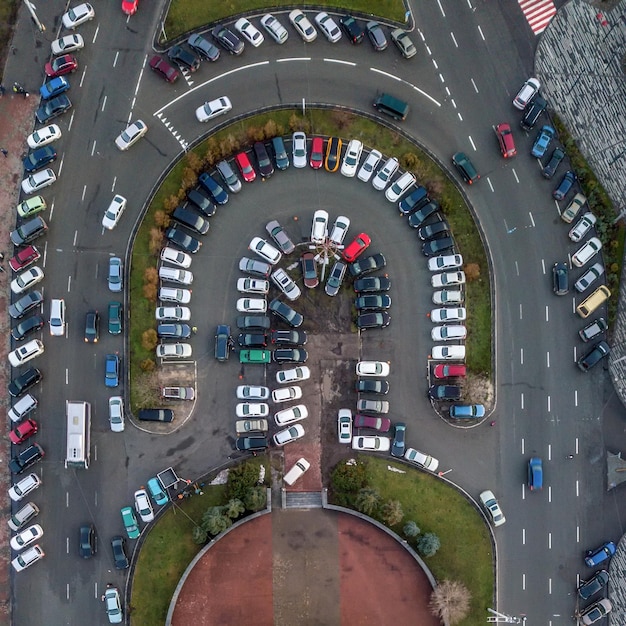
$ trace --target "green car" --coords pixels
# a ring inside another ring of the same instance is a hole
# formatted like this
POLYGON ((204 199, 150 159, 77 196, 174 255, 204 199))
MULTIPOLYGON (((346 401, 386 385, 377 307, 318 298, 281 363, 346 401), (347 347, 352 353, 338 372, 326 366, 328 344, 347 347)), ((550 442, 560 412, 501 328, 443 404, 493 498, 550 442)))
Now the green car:
POLYGON ((271 351, 262 349, 250 349, 248 350, 240 350, 239 355, 240 359, 240 363, 269 363, 271 360, 271 351))
POLYGON ((18 215, 25 218, 32 216, 46 209, 47 205, 43 197, 41 196, 34 196, 25 201, 20 203, 17 208, 18 215))
POLYGON ((137 519, 133 510, 132 507, 125 507, 120 510, 124 526, 128 535, 129 539, 134 539, 140 536, 140 532, 138 526, 137 519))
POLYGON ((120 334, 122 330, 122 304, 118 302, 109 302, 108 307, 108 332, 115 335, 120 334))

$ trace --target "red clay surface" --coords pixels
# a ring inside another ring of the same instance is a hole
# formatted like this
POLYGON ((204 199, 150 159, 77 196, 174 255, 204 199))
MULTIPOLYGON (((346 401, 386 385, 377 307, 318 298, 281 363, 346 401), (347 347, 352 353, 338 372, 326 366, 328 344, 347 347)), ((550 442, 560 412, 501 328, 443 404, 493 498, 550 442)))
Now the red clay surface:
POLYGON ((440 622, 428 613, 427 606, 431 589, 426 576, 408 553, 391 538, 373 526, 351 516, 319 509, 306 510, 279 510, 248 523, 216 543, 196 565, 181 590, 172 620, 173 626, 208 626, 252 623, 256 626, 311 624, 344 624, 348 626, 415 624, 422 626, 439 626, 440 622))

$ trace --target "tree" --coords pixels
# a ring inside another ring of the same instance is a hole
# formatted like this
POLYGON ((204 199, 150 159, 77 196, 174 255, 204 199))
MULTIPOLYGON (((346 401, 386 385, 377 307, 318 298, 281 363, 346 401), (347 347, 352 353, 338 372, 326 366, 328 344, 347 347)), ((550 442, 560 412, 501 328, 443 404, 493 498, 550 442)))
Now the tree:
POLYGON ((257 484, 259 476, 259 468, 258 464, 245 462, 229 470, 227 482, 227 497, 230 499, 236 499, 243 500, 251 487, 257 484))
POLYGON ((212 509, 218 509, 213 511, 207 516, 203 515, 202 526, 207 532, 213 536, 215 536, 232 526, 232 520, 221 512, 221 507, 212 507, 212 509))
POLYGON ((429 606, 431 613, 445 623, 453 626, 461 621, 469 614, 471 594, 467 588, 461 583, 456 581, 445 580, 434 589, 431 595, 429 606))
POLYGON ((417 549, 420 554, 425 557, 433 556, 437 552, 440 547, 440 541, 437 535, 433 533, 426 533, 417 541, 417 549))
POLYGON ((192 538, 195 543, 200 545, 206 543, 208 536, 208 534, 206 530, 200 526, 195 526, 192 530, 192 538))
POLYGON ((390 500, 385 502, 381 508, 381 519, 389 526, 394 526, 400 523, 404 515, 400 501, 394 500, 390 500))
POLYGON ((351 460, 351 461, 339 463, 333 470, 331 477, 331 484, 334 491, 343 492, 355 493, 360 489, 366 486, 367 482, 367 467, 365 462, 351 460))
POLYGON ((240 499, 230 499, 224 507, 224 514, 230 518, 235 519, 245 512, 245 507, 243 503, 240 499))
POLYGON ((403 532, 406 537, 412 538, 417 537, 420 533, 420 529, 417 525, 416 522, 411 520, 406 523, 403 528, 403 532))
POLYGON ((249 510, 255 512, 265 508, 267 501, 267 493, 266 488, 260 485, 250 488, 244 498, 245 507, 249 510))
POLYGON ((380 503, 381 497, 377 489, 368 487, 364 487, 359 490, 355 500, 355 506, 357 510, 367 515, 370 515, 377 510, 380 503))

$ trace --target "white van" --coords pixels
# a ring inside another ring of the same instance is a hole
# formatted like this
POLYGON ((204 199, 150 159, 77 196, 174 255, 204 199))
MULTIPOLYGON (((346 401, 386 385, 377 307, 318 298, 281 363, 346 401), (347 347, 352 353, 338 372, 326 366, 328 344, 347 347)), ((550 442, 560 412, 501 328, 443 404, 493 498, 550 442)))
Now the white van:
POLYGON ((37 399, 30 394, 26 394, 24 397, 20 398, 8 412, 8 416, 12 422, 20 422, 26 415, 37 407, 38 403, 37 399))
POLYGON ((310 468, 310 463, 304 458, 300 458, 295 464, 285 475, 283 479, 285 483, 291 486, 310 468))
POLYGON ((50 306, 50 318, 49 322, 50 326, 50 334, 53 336, 65 336, 65 301, 62 299, 52 299, 50 306))

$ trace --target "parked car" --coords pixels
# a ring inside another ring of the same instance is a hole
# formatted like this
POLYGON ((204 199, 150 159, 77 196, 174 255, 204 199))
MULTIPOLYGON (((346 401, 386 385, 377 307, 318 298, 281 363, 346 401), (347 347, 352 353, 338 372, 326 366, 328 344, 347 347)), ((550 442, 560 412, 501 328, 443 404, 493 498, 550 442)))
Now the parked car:
POLYGON ((357 176, 358 179, 368 183, 375 171, 376 167, 382 158, 382 154, 376 149, 372 149, 358 171, 357 176))
POLYGON ((51 143, 61 138, 62 136, 62 132, 58 125, 52 124, 34 131, 27 139, 28 148, 34 149, 51 143))
POLYGON ((417 54, 416 48, 407 32, 399 28, 391 31, 390 35, 391 39, 405 59, 411 58, 417 54))
POLYGON ((242 41, 227 27, 217 25, 212 31, 213 38, 226 50, 232 54, 239 55, 244 51, 244 42, 242 41))
POLYGON ((466 318, 466 309, 463 307, 447 307, 430 310, 430 318, 431 322, 436 323, 443 323, 459 321, 464 321, 466 318))
POLYGON ((349 263, 353 262, 368 248, 371 243, 371 238, 365 233, 359 233, 349 245, 345 247, 342 253, 342 256, 345 261, 349 263))
POLYGON ((288 38, 288 33, 287 31, 277 18, 270 14, 265 14, 260 21, 261 24, 276 43, 283 44, 288 38))
POLYGON ((430 257, 441 254, 442 252, 446 252, 450 250, 454 247, 454 241, 451 237, 445 236, 439 238, 426 241, 422 244, 422 252, 425 256, 430 257))
POLYGON ((246 18, 242 17, 237 20, 235 24, 235 29, 242 35, 245 40, 253 46, 256 47, 260 46, 264 40, 262 33, 246 18))
POLYGON ((338 293, 344 278, 348 266, 343 261, 336 261, 333 266, 328 276, 325 287, 325 293, 329 296, 334 296, 338 293))
POLYGON ((465 182, 470 185, 476 182, 480 177, 468 156, 463 152, 457 152, 452 157, 452 162, 465 182))
POLYGON ((358 277, 379 270, 386 266, 386 259, 382 253, 375 253, 377 254, 362 258, 352 263, 348 266, 351 276, 358 277))
POLYGON ((573 171, 569 170, 564 175, 560 183, 557 188, 553 192, 553 196, 555 200, 563 200, 567 194, 571 189, 577 179, 576 175, 573 171))
POLYGON ((273 314, 293 328, 297 328, 302 324, 304 320, 303 316, 286 304, 277 299, 273 299, 270 303, 268 308, 273 314))
POLYGON ((561 219, 567 223, 571 223, 576 217, 586 202, 586 197, 581 193, 577 193, 574 197, 570 202, 565 210, 561 214, 561 219))
POLYGON ((596 337, 604 332, 608 329, 608 325, 604 319, 605 318, 600 317, 586 325, 584 328, 579 331, 579 336, 585 343, 596 337))
POLYGON ((276 389, 272 391, 272 401, 275 403, 279 403, 297 400, 302 397, 302 391, 301 387, 297 386, 290 386, 276 389))
POLYGON ((426 188, 422 186, 419 186, 397 204, 401 215, 409 215, 420 209, 429 203, 430 199, 426 188))
POLYGON ((362 293, 388 291, 391 286, 391 280, 386 276, 367 276, 355 280, 353 287, 356 293, 362 293))
POLYGON ((52 78, 75 72, 78 67, 78 63, 74 55, 66 54, 55 58, 45 64, 45 75, 52 78))
POLYGON ((260 175, 264 180, 270 178, 274 172, 274 168, 271 160, 264 143, 259 140, 252 145, 257 162, 260 175))
POLYGON ((282 384, 297 382, 309 379, 311 375, 309 367, 305 366, 299 366, 294 368, 277 372, 276 377, 277 383, 282 384))
POLYGON ((502 123, 495 126, 495 131, 502 156, 505 158, 509 158, 516 155, 516 150, 513 136, 510 125, 507 123, 502 123))
POLYGON ((341 31, 333 19, 325 12, 320 12, 315 16, 315 21, 319 28, 330 43, 335 43, 341 39, 341 31))
POLYGON ((391 442, 388 437, 372 436, 354 436, 352 440, 352 449, 367 451, 388 452, 390 448, 391 442))
POLYGON ((343 408, 338 410, 337 424, 338 422, 338 440, 340 444, 350 444, 352 440, 352 413, 350 409, 343 408))
POLYGON ((602 246, 600 239, 596 237, 592 237, 572 255, 572 264, 578 267, 583 267, 588 262, 601 250, 602 246))
POLYGON ((304 42, 309 43, 315 40, 317 36, 317 32, 305 14, 300 9, 294 9, 289 14, 289 20, 296 31, 300 35, 304 42))
POLYGON ((44 235, 47 231, 48 227, 44 219, 38 215, 33 218, 23 223, 15 230, 10 233, 11 242, 16 246, 21 246, 27 244, 44 235))
POLYGON ((383 395, 387 394, 389 390, 389 382, 382 380, 372 380, 367 379, 363 380, 358 380, 355 386, 357 393, 372 393, 376 394, 383 395))
POLYGON ((265 261, 266 261, 272 265, 276 265, 281 260, 282 256, 281 252, 265 240, 259 237, 254 237, 249 244, 248 249, 253 251, 265 261))
POLYGON ((57 179, 56 175, 52 169, 46 168, 28 176, 21 182, 21 188, 24 194, 29 195, 37 192, 53 184, 57 179))
POLYGON ((488 514, 492 522, 495 527, 501 526, 505 523, 506 519, 492 491, 486 490, 480 494, 480 499, 488 514))
POLYGON ((8 465, 11 472, 15 474, 20 474, 42 460, 45 455, 44 451, 40 445, 35 443, 27 447, 11 458, 8 465))
POLYGON ((277 220, 272 220, 266 224, 266 230, 280 249, 285 254, 290 254, 295 250, 295 246, 291 239, 284 229, 277 220))
POLYGON ((599 362, 610 354, 610 349, 608 345, 605 341, 600 341, 589 351, 577 360, 577 366, 583 371, 587 371, 596 366, 599 362))
POLYGON ((384 190, 399 167, 399 162, 397 158, 393 157, 387 160, 383 166, 372 179, 372 186, 378 191, 384 190))
MULTIPOLYGON (((235 172, 228 161, 222 160, 217 163, 216 168, 221 177, 231 193, 238 193, 242 188, 242 184, 235 172)), ((196 198, 189 198, 189 192, 188 194, 188 198, 195 203, 196 198)), ((198 205, 201 210, 203 210, 202 206, 198 205)))
POLYGON ((327 172, 335 172, 339 169, 342 146, 342 140, 337 137, 330 137, 327 143, 327 145, 324 166, 327 172))
POLYGON ((407 448, 407 449, 404 455, 405 460, 409 461, 422 468, 434 472, 436 471, 439 465, 439 461, 431 456, 421 452, 413 448, 407 448))
POLYGON ((595 567, 607 560, 616 553, 616 546, 611 540, 603 544, 594 550, 590 550, 586 552, 585 563, 588 567, 595 567))
POLYGON ((360 377, 385 377, 389 375, 390 369, 389 363, 378 361, 359 361, 356 366, 356 375, 360 377))
POLYGON ((431 399, 443 401, 444 400, 458 400, 461 396, 461 387, 454 385, 432 385, 429 389, 428 394, 431 399))
POLYGON ((467 334, 467 328, 462 325, 443 325, 434 327, 431 331, 431 336, 434 341, 439 341, 462 340, 466 338, 467 334))
POLYGON ((147 492, 144 488, 135 491, 134 494, 135 508, 141 519, 144 523, 148 523, 154 520, 154 511, 147 492))
POLYGON ((278 432, 274 435, 273 440, 276 446, 282 446, 286 444, 297 440, 304 436, 305 432, 301 424, 297 423, 288 428, 278 432))
POLYGON ((485 409, 483 405, 478 404, 476 405, 452 405, 449 410, 449 414, 451 418, 460 419, 471 419, 484 417, 485 413, 485 409))
POLYGON ((360 330, 365 330, 373 328, 386 328, 390 323, 391 318, 388 313, 383 311, 384 312, 366 313, 358 315, 356 321, 357 328, 360 330))
MULTIPOLYGON (((361 141, 354 139, 349 142, 349 143, 341 165, 341 174, 347 177, 354 177, 356 173, 363 148, 363 145, 361 141)), ((339 30, 336 31, 340 34, 339 30)))
POLYGON ((355 44, 361 43, 364 37, 364 30, 352 16, 347 15, 340 18, 340 25, 350 43, 355 44))
POLYGON ((292 136, 292 160, 295 168, 303 168, 306 166, 307 158, 307 145, 306 134, 301 131, 295 131, 292 136))
POLYGON ((88 3, 82 3, 68 10, 62 17, 62 23, 64 28, 72 30, 78 26, 94 18, 95 16, 95 12, 92 6, 88 3))
POLYGON ((410 172, 404 172, 401 176, 392 183, 385 191, 385 198, 391 202, 397 202, 408 190, 416 181, 415 176, 410 172))
POLYGON ((311 143, 311 150, 309 162, 310 167, 315 170, 321 169, 323 165, 324 161, 324 140, 320 137, 313 137, 311 143))
POLYGON ((598 278, 604 274, 604 266, 600 263, 595 263, 575 282, 574 286, 577 292, 581 293, 588 289, 598 278))
POLYGON ((173 83, 179 78, 179 70, 171 64, 165 59, 158 55, 153 55, 149 62, 150 69, 162 77, 166 82, 173 83))
POLYGON ((359 296, 355 300, 355 307, 357 311, 368 310, 385 310, 391 308, 391 297, 385 294, 367 294, 359 296))
POLYGON ((239 270, 243 272, 255 275, 267 279, 271 272, 271 265, 265 262, 245 257, 242 257, 239 263, 239 270))
POLYGON ((13 568, 18 572, 22 571, 37 562, 46 555, 39 545, 35 545, 26 549, 11 561, 13 568))
MULTIPOLYGON (((113 555, 114 563, 116 569, 127 569, 129 566, 129 561, 126 555, 125 548, 125 539, 120 535, 112 537, 111 542, 111 547, 113 555)), ((107 610, 107 615, 109 615, 109 606, 113 604, 112 600, 109 596, 109 600, 106 604, 107 610)), ((118 595, 116 606, 119 606, 119 597, 118 595)), ((112 589, 108 587, 106 591, 110 591, 112 589)), ((107 600, 107 596, 105 594, 105 601, 107 600)), ((117 615, 117 613, 113 613, 113 615, 117 615)), ((121 623, 121 620, 117 623, 121 623)))
POLYGON ((464 360, 466 352, 464 345, 437 345, 432 347, 431 353, 434 360, 464 360))
MULTIPOLYGON (((420 209, 409 215, 408 220, 409 227, 418 228, 425 222, 425 220, 432 216, 438 216, 438 212, 440 208, 440 204, 435 200, 424 203, 420 209)), ((419 206, 422 203, 418 203, 419 206)))
POLYGON ((229 199, 227 192, 218 184, 216 180, 207 173, 205 172, 199 175, 198 181, 203 188, 209 193, 216 203, 222 205, 227 203, 229 199))
POLYGON ((186 69, 190 72, 194 72, 198 70, 201 62, 199 57, 195 53, 181 45, 174 45, 168 52, 168 58, 182 69, 186 69))
POLYGON ((273 361, 281 363, 305 363, 308 358, 308 354, 306 350, 299 348, 284 348, 280 349, 276 349, 273 353, 273 361))
POLYGON ((37 266, 33 266, 23 271, 14 279, 10 282, 11 291, 16 294, 20 294, 29 289, 44 278, 44 272, 37 266))
POLYGON ((543 157, 556 133, 555 129, 548 125, 544 125, 541 129, 534 143, 531 151, 531 155, 537 158, 543 157))
POLYGON ((516 95, 513 101, 513 105, 519 110, 523 110, 537 93, 539 92, 540 87, 540 83, 537 78, 532 77, 527 80, 516 95))
POLYGON ((381 25, 375 21, 370 21, 366 23, 366 32, 375 51, 384 51, 388 46, 387 40, 381 25))
POLYGON ((291 301, 294 301, 301 296, 301 290, 283 268, 278 268, 272 273, 271 278, 274 283, 287 298, 291 301))
POLYGON ((57 96, 69 90, 70 86, 69 80, 64 76, 60 76, 49 79, 39 90, 42 100, 48 100, 57 96))
POLYGON ((569 232, 568 235, 571 241, 576 243, 582 240, 584 236, 588 233, 595 224, 597 220, 596 216, 590 212, 586 212, 569 232))
POLYGON ((462 267, 463 263, 463 259, 461 255, 457 254, 449 255, 440 256, 429 259, 428 264, 428 269, 432 272, 439 272, 447 270, 453 270, 462 267))
POLYGON ((544 167, 542 171, 543 176, 548 179, 551 179, 554 175, 558 167, 565 157, 565 152, 561 147, 555 148, 549 161, 544 167))
POLYGON ((557 296, 565 295, 569 292, 568 279, 569 271, 566 263, 558 262, 553 265, 552 271, 553 287, 553 291, 557 296))
POLYGON ((308 288, 314 288, 318 286, 319 282, 317 271, 317 267, 314 254, 310 252, 305 252, 300 259, 304 285, 308 288))
POLYGON ((285 330, 272 330, 271 332, 270 339, 271 343, 277 345, 304 346, 307 342, 307 335, 305 331, 285 330))
MULTIPOLYGON (((217 206, 210 195, 207 192, 200 188, 187 190, 187 200, 190 203, 206 217, 210 217, 214 216, 217 210, 217 206)), ((239 191, 241 187, 241 183, 237 178, 235 182, 239 185, 236 191, 239 191)), ((220 171, 221 162, 217 164, 216 168, 220 171)), ((232 186, 228 187, 232 192, 232 186)), ((231 173, 233 169, 229 167, 231 173)))
POLYGON ((200 56, 212 62, 214 62, 218 60, 220 56, 220 52, 216 46, 215 46, 200 34, 191 34, 187 40, 187 42, 191 49, 200 56))
POLYGON ((268 446, 268 441, 265 435, 257 434, 259 435, 245 436, 240 436, 236 439, 235 446, 237 450, 247 452, 264 451, 268 446))
POLYGON ((30 245, 26 247, 19 249, 13 257, 9 260, 9 264, 12 270, 15 272, 25 269, 40 258, 41 254, 35 246, 30 245))
POLYGON ((306 405, 300 404, 276 412, 274 416, 275 423, 279 426, 283 426, 297 422, 307 418, 308 416, 308 411, 306 405))
POLYGON ((594 576, 588 580, 583 582, 578 588, 578 595, 583 600, 587 600, 607 586, 609 581, 609 573, 605 570, 597 571, 594 576))
POLYGON ((33 196, 17 205, 17 214, 21 217, 26 218, 31 217, 44 210, 47 208, 47 204, 45 200, 42 196, 33 196))
POLYGON ((612 605, 609 599, 604 598, 586 608, 580 615, 580 618, 585 626, 593 624, 601 620, 612 611, 612 605))

